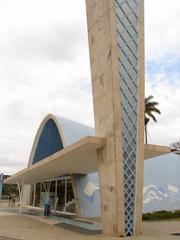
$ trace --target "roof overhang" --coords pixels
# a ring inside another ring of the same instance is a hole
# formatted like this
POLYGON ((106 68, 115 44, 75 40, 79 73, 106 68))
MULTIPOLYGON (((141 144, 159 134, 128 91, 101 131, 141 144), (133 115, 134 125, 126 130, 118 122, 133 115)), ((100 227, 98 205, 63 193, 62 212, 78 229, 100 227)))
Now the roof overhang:
MULTIPOLYGON (((4 183, 9 184, 21 183, 28 184, 33 184, 51 179, 68 174, 87 174, 99 171, 98 170, 97 155, 97 150, 105 146, 106 138, 95 137, 91 136, 92 137, 86 137, 78 141, 73 144, 68 146, 62 150, 39 162, 26 168, 19 172, 6 179, 5 179, 4 183)), ((144 149, 145 150, 144 155, 144 159, 148 159, 165 154, 170 153, 170 148, 168 147, 153 145, 145 144, 144 149)))
POLYGON ((171 153, 171 149, 170 147, 157 145, 145 144, 144 147, 145 153, 144 160, 145 160, 156 157, 166 154, 171 153))
POLYGON ((86 137, 73 144, 68 146, 62 150, 41 161, 38 162, 13 175, 5 180, 4 183, 11 184, 17 183, 32 184, 45 181, 46 180, 53 179, 53 177, 58 177, 67 174, 86 174, 98 171, 97 170, 97 163, 96 150, 105 146, 105 138, 93 137, 86 137))

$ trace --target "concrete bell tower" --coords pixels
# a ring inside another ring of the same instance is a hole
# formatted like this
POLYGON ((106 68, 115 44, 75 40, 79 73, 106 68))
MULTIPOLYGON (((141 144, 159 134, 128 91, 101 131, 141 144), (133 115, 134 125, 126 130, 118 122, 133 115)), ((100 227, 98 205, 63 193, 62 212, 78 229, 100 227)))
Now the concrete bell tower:
POLYGON ((106 146, 104 150, 98 150, 98 156, 100 185, 102 225, 104 233, 116 236, 129 236, 141 234, 142 222, 143 181, 144 143, 144 0, 86 0, 88 29, 91 69, 93 92, 94 113, 95 119, 96 135, 100 137, 106 137, 106 146))

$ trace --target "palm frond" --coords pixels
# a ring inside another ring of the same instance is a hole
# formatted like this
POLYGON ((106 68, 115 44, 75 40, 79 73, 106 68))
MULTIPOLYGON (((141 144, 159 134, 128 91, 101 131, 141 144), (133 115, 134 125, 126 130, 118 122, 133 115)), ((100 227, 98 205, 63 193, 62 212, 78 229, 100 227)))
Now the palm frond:
POLYGON ((149 114, 147 113, 151 112, 154 112, 160 114, 161 114, 160 110, 157 108, 149 108, 147 109, 146 109, 145 113, 149 114))
POLYGON ((145 98, 145 102, 149 102, 150 101, 155 97, 151 95, 145 98))
POLYGON ((153 100, 154 96, 151 95, 145 98, 145 113, 144 111, 145 117, 144 121, 145 127, 145 134, 146 138, 145 139, 147 144, 147 126, 150 121, 151 118, 154 122, 157 122, 157 120, 153 113, 160 114, 161 114, 161 111, 157 108, 159 104, 158 102, 154 101, 153 100))
POLYGON ((154 106, 158 106, 159 104, 160 103, 153 101, 155 102, 146 102, 146 106, 149 107, 154 106))
POLYGON ((148 115, 151 119, 152 118, 154 122, 158 122, 157 121, 156 117, 151 113, 153 112, 148 112, 147 116, 148 115))

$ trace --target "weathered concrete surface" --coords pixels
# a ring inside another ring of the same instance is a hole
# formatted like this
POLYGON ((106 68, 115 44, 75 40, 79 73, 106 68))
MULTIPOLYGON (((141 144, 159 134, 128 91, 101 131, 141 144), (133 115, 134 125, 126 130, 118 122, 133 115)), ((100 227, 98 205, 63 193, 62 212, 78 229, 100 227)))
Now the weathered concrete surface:
MULTIPOLYGON (((0 239, 8 239, 8 238, 24 240, 50 240, 48 239, 55 240, 85 240, 83 239, 90 240, 101 240, 103 239, 114 240, 119 238, 115 238, 101 235, 93 235, 85 234, 78 232, 72 231, 69 229, 55 226, 46 223, 45 221, 41 222, 33 218, 28 217, 24 216, 14 215, 7 215, 1 211, 0 220, 0 239)), ((180 232, 180 221, 171 221, 169 222, 147 222, 143 223, 143 229, 144 235, 140 237, 134 238, 128 238, 126 239, 141 240, 174 240, 179 238, 171 235, 171 233, 175 233, 180 232)))

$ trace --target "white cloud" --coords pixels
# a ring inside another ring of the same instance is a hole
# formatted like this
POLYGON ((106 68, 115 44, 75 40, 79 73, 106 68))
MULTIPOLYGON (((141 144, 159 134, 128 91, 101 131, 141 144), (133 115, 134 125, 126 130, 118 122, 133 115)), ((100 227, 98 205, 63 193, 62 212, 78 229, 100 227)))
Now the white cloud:
POLYGON ((179 57, 180 53, 180 14, 180 0, 145 0, 145 5, 146 37, 146 59, 149 60, 156 61, 166 57, 179 57))
POLYGON ((10 0, 0 2, 0 48, 1 56, 11 59, 17 60, 34 61, 38 58, 37 60, 42 62, 43 58, 45 57, 49 59, 63 61, 73 61, 79 54, 79 50, 87 47, 86 21, 85 10, 85 3, 83 0, 71 1, 73 0, 65 1, 52 0, 54 1, 46 0, 31 1, 27 0, 18 0, 16 1, 10 0))
POLYGON ((155 71, 147 67, 146 82, 146 96, 153 95, 160 104, 159 107, 162 113, 161 116, 157 116, 158 122, 157 124, 152 123, 149 127, 149 142, 168 145, 174 141, 178 140, 180 137, 180 112, 177 110, 180 103, 180 73, 179 69, 180 55, 180 0, 145 0, 145 23, 146 55, 146 62, 150 62, 152 67, 155 67, 155 71))
POLYGON ((154 100, 160 102, 158 107, 161 111, 161 115, 156 115, 157 117, 158 123, 151 123, 148 128, 149 136, 149 142, 159 144, 163 144, 168 145, 175 141, 177 141, 180 137, 180 113, 179 109, 180 97, 180 75, 174 74, 170 76, 164 72, 159 72, 153 76, 153 79, 148 79, 146 86, 146 96, 152 95, 154 96, 154 100))

